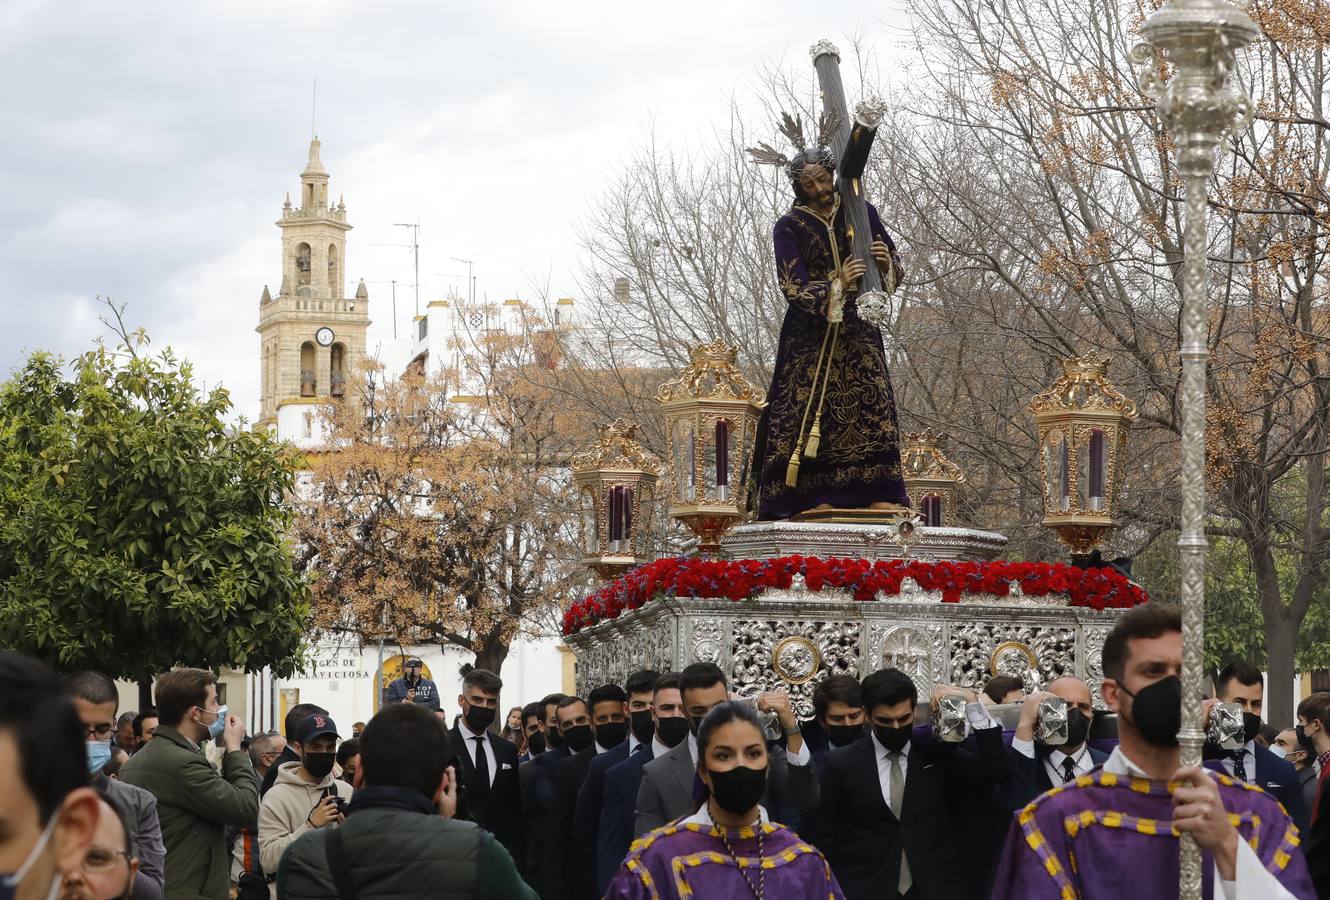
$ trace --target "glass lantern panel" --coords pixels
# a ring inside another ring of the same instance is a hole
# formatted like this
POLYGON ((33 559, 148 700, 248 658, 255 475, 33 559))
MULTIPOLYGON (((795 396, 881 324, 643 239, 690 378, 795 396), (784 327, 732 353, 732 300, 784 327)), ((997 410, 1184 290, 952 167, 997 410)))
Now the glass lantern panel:
POLYGON ((1105 451, 1106 437, 1104 431, 1096 428, 1091 430, 1088 445, 1088 510, 1098 512, 1106 511, 1107 506, 1106 487, 1106 458, 1105 451))
POLYGON ((691 421, 682 420, 675 422, 674 435, 674 458, 675 492, 676 499, 682 503, 694 503, 696 498, 694 425, 691 421))
POLYGON ((639 525, 634 531, 632 537, 633 545, 631 553, 641 556, 645 552, 645 535, 651 531, 655 516, 655 507, 654 486, 649 482, 641 484, 638 494, 638 504, 637 508, 639 525))
POLYGON ((631 551, 633 487, 624 485, 616 485, 607 490, 607 498, 609 529, 609 544, 608 549, 611 554, 623 554, 631 551))
POLYGON ((593 494, 588 491, 582 491, 580 501, 580 509, 584 551, 588 555, 597 555, 599 551, 599 539, 597 523, 596 507, 593 494))
POLYGON ((714 434, 714 467, 717 498, 722 501, 727 501, 730 496, 730 475, 729 470, 733 439, 730 421, 723 419, 719 419, 715 421, 714 434))
POLYGON ((717 454, 716 439, 717 435, 713 423, 705 422, 700 436, 702 444, 700 449, 702 453, 700 471, 701 479, 700 498, 717 498, 718 489, 715 462, 717 454))
POLYGON ((1044 445, 1044 468, 1047 481, 1048 511, 1054 513, 1064 513, 1070 510, 1070 491, 1069 448, 1062 432, 1055 429, 1047 434, 1044 445))

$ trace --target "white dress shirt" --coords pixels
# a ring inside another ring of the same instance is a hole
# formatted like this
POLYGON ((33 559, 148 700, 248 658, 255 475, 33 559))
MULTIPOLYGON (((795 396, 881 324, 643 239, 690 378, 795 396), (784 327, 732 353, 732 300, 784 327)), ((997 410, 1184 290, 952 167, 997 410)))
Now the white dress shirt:
MULTIPOLYGON (((1042 763, 1052 785, 1060 785, 1065 783, 1064 761, 1069 755, 1054 747, 1042 763)), ((1087 744, 1082 744, 1081 748, 1069 756, 1074 760, 1074 778, 1087 774, 1096 766, 1089 753, 1087 744)), ((1013 737, 1011 747, 1029 759, 1038 759, 1034 742, 1013 737)))
POLYGON ((652 754, 654 759, 660 758, 672 748, 665 745, 653 734, 651 745, 652 754))
MULTIPOLYGON (((1254 750, 1255 744, 1254 740, 1248 742, 1243 749, 1243 763, 1246 775, 1246 781, 1255 785, 1256 771, 1256 758, 1254 750)), ((1235 770, 1236 766, 1233 758, 1227 755, 1221 760, 1226 772, 1231 776, 1236 778, 1235 770)))
MULTIPOLYGON (((713 827, 715 823, 709 812, 709 803, 702 803, 698 811, 691 816, 683 820, 681 824, 696 824, 708 828, 713 827)), ((760 804, 758 807, 759 815, 759 822, 764 824, 770 821, 767 812, 760 804)))
MULTIPOLYGON (((1234 881, 1222 880, 1217 864, 1213 873, 1214 883, 1220 886, 1225 900, 1296 900, 1293 894, 1286 890, 1274 874, 1269 872, 1246 841, 1238 839, 1234 881)), ((1150 778, 1147 774, 1122 753, 1120 747, 1116 747, 1103 767, 1105 771, 1116 775, 1140 778, 1150 778)))
MULTIPOLYGON (((890 777, 891 763, 888 750, 881 743, 875 734, 870 733, 870 738, 874 744, 880 788, 883 800, 890 808, 890 777)), ((908 758, 911 742, 907 741, 900 751, 899 763, 903 779, 907 778, 908 758)))
POLYGON ((468 728, 464 717, 458 719, 457 726, 467 750, 468 755, 474 764, 476 762, 477 748, 476 737, 484 738, 478 745, 483 748, 487 759, 490 784, 492 787, 498 770, 497 762, 492 745, 486 734, 477 735, 468 728))

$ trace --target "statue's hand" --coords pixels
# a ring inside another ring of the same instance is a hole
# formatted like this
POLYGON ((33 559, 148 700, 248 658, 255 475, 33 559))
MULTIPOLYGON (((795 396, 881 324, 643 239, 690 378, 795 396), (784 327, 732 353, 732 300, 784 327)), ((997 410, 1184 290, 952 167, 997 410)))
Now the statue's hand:
POLYGON ((857 258, 852 258, 844 266, 842 271, 845 282, 848 289, 854 287, 866 271, 866 266, 863 261, 857 258))

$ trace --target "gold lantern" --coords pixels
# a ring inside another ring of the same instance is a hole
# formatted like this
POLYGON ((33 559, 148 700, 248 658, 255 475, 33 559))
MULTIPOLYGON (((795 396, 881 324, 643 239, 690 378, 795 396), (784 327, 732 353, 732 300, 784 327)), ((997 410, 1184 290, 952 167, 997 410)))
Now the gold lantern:
POLYGON ((579 497, 584 563, 607 578, 638 565, 643 552, 642 512, 650 510, 655 486, 662 469, 660 460, 640 445, 635 438, 637 425, 622 419, 600 427, 596 444, 589 451, 572 456, 572 475, 579 497))
POLYGON ((737 348, 719 341, 702 344, 691 351, 690 363, 679 378, 661 385, 657 395, 664 412, 674 476, 670 514, 697 536, 702 554, 715 554, 719 549, 720 536, 747 515, 747 487, 742 481, 755 439, 758 415, 765 403, 765 391, 751 384, 736 367, 737 348))
POLYGON ((1105 377, 1109 359, 1093 351, 1083 356, 1062 359, 1063 375, 1031 401, 1029 408, 1035 419, 1039 437, 1044 490, 1044 526, 1052 528, 1075 555, 1087 555, 1114 526, 1118 467, 1131 423, 1137 414, 1135 403, 1114 388, 1105 377))
POLYGON ((920 516, 921 524, 932 527, 955 526, 956 487, 965 482, 965 475, 955 463, 948 459, 940 448, 941 436, 929 428, 921 432, 906 434, 901 454, 903 476, 911 506, 920 516))

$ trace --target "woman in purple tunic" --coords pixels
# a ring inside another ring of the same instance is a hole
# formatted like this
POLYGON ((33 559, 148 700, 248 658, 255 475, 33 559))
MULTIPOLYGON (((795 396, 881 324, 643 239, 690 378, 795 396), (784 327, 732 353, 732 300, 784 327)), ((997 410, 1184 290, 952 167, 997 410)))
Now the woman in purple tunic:
POLYGON ((757 898, 761 900, 843 900, 843 895, 823 855, 785 826, 771 822, 759 802, 765 789, 768 760, 763 728, 750 704, 730 701, 713 707, 697 730, 698 775, 706 789, 706 799, 697 812, 651 832, 636 841, 605 894, 607 900, 646 900, 650 898, 757 898))

